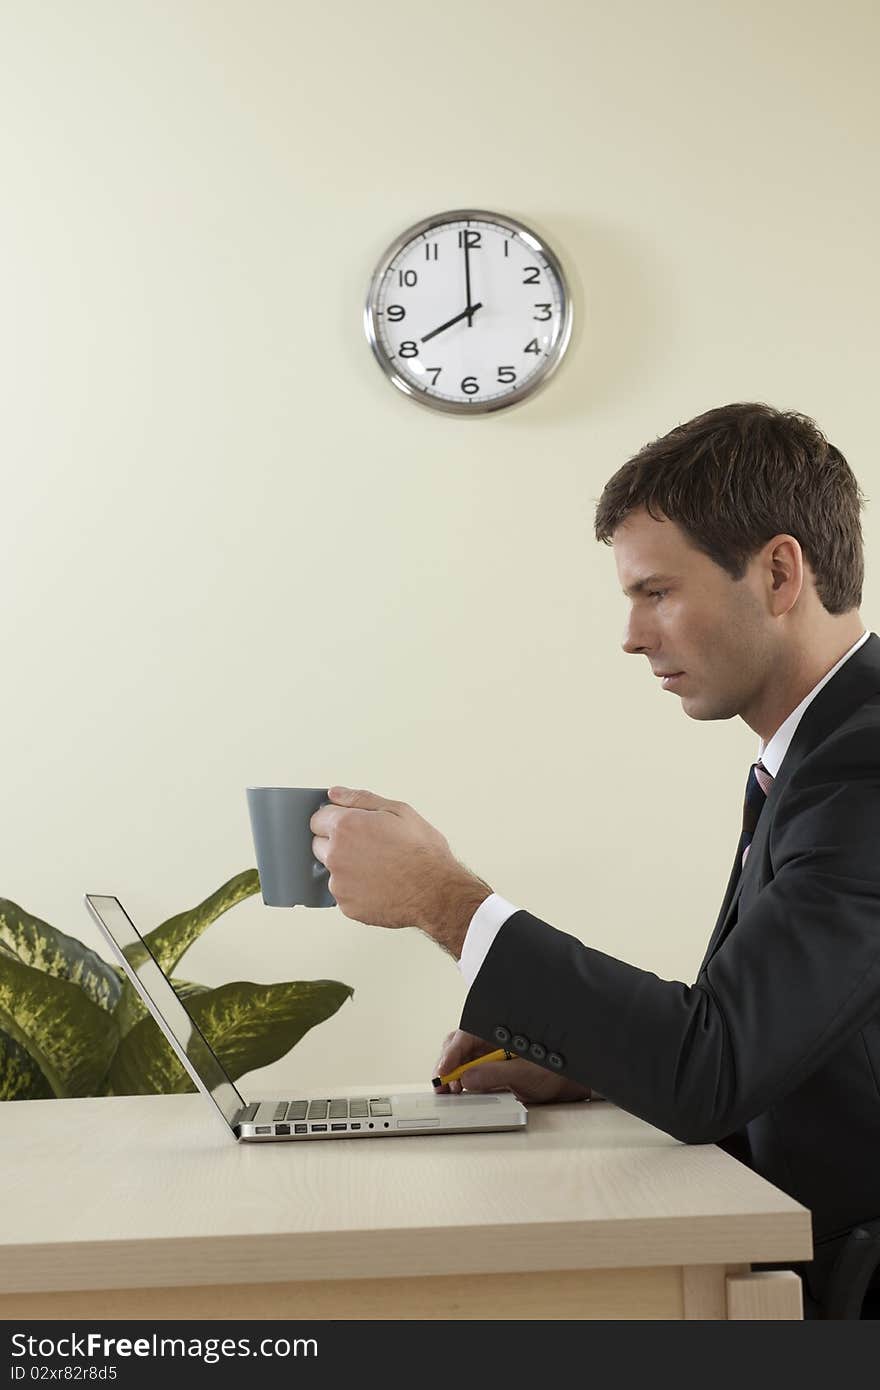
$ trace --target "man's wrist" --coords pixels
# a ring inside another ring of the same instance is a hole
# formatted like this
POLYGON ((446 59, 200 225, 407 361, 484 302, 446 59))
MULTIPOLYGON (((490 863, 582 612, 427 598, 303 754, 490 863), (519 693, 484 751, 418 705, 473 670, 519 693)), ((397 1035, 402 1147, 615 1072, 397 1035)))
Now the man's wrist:
POLYGON ((458 961, 460 957, 470 923, 479 906, 493 893, 492 887, 463 868, 457 872, 453 870, 438 883, 428 920, 421 924, 421 929, 458 961))

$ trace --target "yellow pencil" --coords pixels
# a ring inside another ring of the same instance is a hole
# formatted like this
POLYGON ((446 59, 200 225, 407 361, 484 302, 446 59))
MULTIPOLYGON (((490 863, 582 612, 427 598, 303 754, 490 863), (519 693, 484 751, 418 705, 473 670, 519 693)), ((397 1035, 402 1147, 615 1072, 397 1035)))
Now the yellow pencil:
POLYGON ((474 1066, 496 1061, 513 1059, 514 1055, 511 1051, 500 1049, 463 1064, 444 1076, 439 1076, 432 1079, 432 1085, 436 1088, 460 1077, 465 1071, 474 1066))

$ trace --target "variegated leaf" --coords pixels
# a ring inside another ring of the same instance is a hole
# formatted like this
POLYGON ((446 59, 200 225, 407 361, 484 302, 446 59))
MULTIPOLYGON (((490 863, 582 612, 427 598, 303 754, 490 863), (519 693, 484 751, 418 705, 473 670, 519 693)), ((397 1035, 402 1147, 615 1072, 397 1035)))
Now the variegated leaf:
MULTIPOLYGON (((320 980, 263 985, 250 982, 234 982, 200 994, 188 1001, 189 1011, 231 1080, 274 1062, 287 1053, 311 1028, 333 1015, 354 989, 337 981, 320 980)), ((195 1089, 183 1067, 151 1017, 140 1021, 121 1041, 107 1081, 114 1094, 178 1093, 195 1089)))
POLYGON ((33 1058, 15 1039, 5 1032, 0 1032, 0 1101, 52 1098, 53 1094, 51 1086, 33 1058))
POLYGON ((57 1097, 86 1096, 95 1094, 107 1072, 118 1043, 118 1031, 113 1017, 91 1001, 80 985, 44 972, 4 953, 0 958, 0 1029, 10 1035, 28 1054, 45 1077, 57 1097))
POLYGON ((110 1013, 116 1008, 121 995, 121 983, 115 971, 104 960, 78 940, 61 932, 42 920, 33 916, 11 900, 0 898, 0 941, 24 964, 59 979, 66 979, 79 986, 91 1001, 110 1013))
MULTIPOLYGON (((260 885, 257 869, 241 872, 223 885, 197 906, 173 916, 143 937, 147 947, 164 973, 169 977, 185 952, 216 919, 234 905, 259 891, 260 885)), ((116 1019, 121 1036, 125 1036, 148 1013, 137 993, 126 978, 116 1010, 116 1019)), ((126 953, 135 967, 146 957, 145 949, 139 946, 126 953)))
MULTIPOLYGON (((149 1015, 149 1011, 137 993, 130 987, 130 999, 125 999, 124 1008, 122 1003, 115 1016, 118 1025, 121 1016, 129 1022, 128 1032, 138 1022, 149 1015)), ((170 980, 176 992, 180 998, 187 998, 193 994, 204 992, 211 987, 196 983, 181 980, 175 977, 170 980)), ((122 972, 126 985, 128 985, 128 977, 122 972)))
POLYGON ((177 914, 158 926, 144 938, 150 950, 163 972, 170 976, 185 952, 217 918, 231 908, 261 890, 257 869, 250 869, 233 877, 195 907, 177 914))

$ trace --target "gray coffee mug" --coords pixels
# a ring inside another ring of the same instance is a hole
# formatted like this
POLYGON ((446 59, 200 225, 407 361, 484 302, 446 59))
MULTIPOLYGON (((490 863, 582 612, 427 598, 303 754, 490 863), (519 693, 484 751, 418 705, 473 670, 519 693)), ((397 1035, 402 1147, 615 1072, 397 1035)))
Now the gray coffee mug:
POLYGON ((331 907, 337 904, 329 889, 329 870, 314 857, 311 849, 313 836, 309 823, 314 812, 329 802, 327 790, 310 788, 272 787, 247 787, 246 793, 263 901, 266 905, 280 907, 299 905, 311 907, 331 907))

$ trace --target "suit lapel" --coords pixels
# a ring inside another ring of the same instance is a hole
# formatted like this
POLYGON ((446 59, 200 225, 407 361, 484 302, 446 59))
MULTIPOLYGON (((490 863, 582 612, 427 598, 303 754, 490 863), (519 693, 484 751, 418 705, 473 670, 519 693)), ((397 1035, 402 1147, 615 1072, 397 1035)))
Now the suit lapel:
POLYGON ((731 870, 721 909, 714 928, 701 969, 703 969, 710 956, 716 948, 722 933, 727 930, 738 900, 741 882, 740 855, 738 847, 731 870))
POLYGON ((860 705, 873 694, 880 693, 880 638, 872 632, 864 644, 823 688, 806 709, 799 723, 760 815, 750 847, 745 869, 740 871, 740 854, 736 855, 721 910, 700 969, 700 974, 735 924, 739 900, 746 876, 757 872, 757 866, 761 861, 777 804, 788 780, 807 755, 811 752, 860 705))
POLYGON ((739 900, 746 880, 757 872, 756 865, 760 863, 775 805, 780 794, 779 781, 777 777, 763 807, 751 842, 745 868, 740 869, 740 856, 737 852, 721 911, 700 969, 704 968, 710 958, 722 943, 737 920, 739 900))

